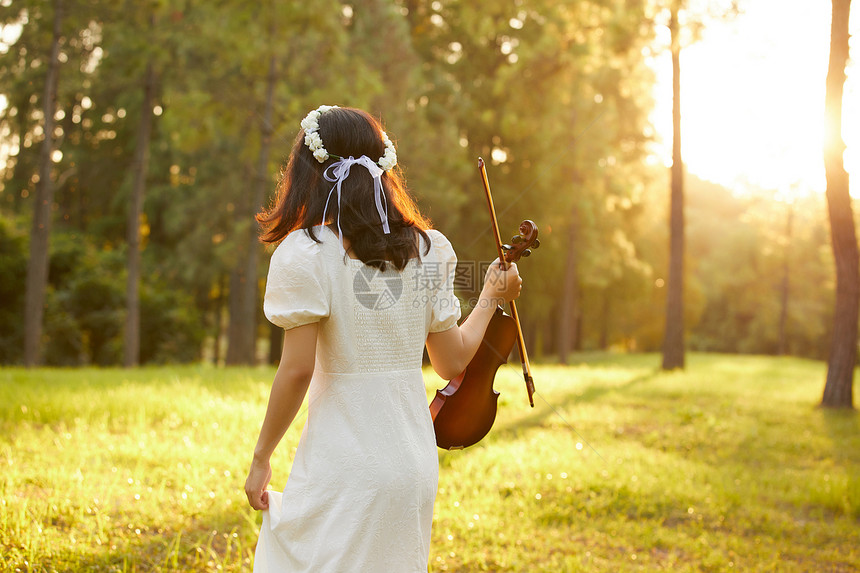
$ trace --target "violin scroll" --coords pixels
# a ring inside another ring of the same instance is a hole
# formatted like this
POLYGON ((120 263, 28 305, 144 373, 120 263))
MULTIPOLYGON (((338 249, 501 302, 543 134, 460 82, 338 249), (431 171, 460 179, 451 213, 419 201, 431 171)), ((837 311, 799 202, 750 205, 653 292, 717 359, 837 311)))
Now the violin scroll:
POLYGON ((540 245, 538 238, 538 229, 536 224, 530 220, 524 220, 519 227, 519 234, 512 237, 511 243, 502 245, 502 248, 505 253, 505 259, 508 264, 515 262, 522 257, 528 257, 531 253, 532 249, 537 249, 540 245))

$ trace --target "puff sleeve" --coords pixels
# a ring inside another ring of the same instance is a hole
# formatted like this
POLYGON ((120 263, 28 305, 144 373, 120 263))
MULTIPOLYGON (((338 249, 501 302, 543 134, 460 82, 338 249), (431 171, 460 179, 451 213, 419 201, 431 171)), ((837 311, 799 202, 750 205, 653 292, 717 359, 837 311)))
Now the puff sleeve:
POLYGON ((318 321, 330 315, 330 286, 324 271, 320 246, 309 237, 305 231, 300 229, 289 234, 274 251, 270 263, 264 300, 264 314, 270 322, 285 329, 289 329, 318 321))
POLYGON ((434 295, 431 299, 431 316, 429 332, 439 332, 447 330, 456 325, 461 316, 460 302, 454 291, 454 281, 457 264, 457 258, 452 245, 442 233, 431 229, 428 233, 430 235, 432 244, 431 249, 435 265, 438 270, 438 287, 434 295))

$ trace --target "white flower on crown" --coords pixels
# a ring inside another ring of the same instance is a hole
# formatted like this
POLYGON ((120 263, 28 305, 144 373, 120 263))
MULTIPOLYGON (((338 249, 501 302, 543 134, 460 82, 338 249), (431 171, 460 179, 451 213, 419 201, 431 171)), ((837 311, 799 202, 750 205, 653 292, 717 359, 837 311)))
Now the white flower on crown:
POLYGON ((301 121, 301 126, 305 133, 304 143, 313 153, 318 162, 323 163, 328 159, 330 154, 324 147, 322 140, 318 132, 319 128, 319 119, 324 113, 338 106, 326 106, 324 105, 308 113, 306 117, 301 121))
POLYGON ((383 140, 385 147, 385 151, 382 158, 376 163, 385 171, 390 171, 397 163, 396 151, 393 143, 384 131, 382 133, 383 140))
MULTIPOLYGON (((318 132, 319 128, 319 118, 325 113, 339 106, 331 106, 323 105, 312 111, 301 121, 301 126, 305 133, 304 143, 313 153, 318 162, 323 163, 329 158, 330 154, 324 147, 321 137, 318 132)), ((395 167, 397 163, 396 151, 393 143, 384 131, 381 133, 385 149, 383 156, 376 162, 384 171, 389 171, 395 167)))
POLYGON ((312 111, 302 120, 301 125, 302 128, 307 131, 314 131, 318 129, 318 119, 321 114, 316 111, 312 111))
POLYGON ((324 147, 321 138, 317 132, 306 132, 305 140, 305 144, 309 147, 311 151, 316 151, 324 147))
POLYGON ((388 171, 392 169, 397 163, 396 155, 386 153, 377 163, 384 171, 388 171))

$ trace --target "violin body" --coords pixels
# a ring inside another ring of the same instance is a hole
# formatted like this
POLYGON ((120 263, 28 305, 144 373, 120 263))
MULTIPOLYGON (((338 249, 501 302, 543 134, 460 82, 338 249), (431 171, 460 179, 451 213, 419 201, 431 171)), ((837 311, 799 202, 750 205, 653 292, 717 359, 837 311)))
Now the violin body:
MULTIPOLYGON (((444 389, 438 390, 430 406, 438 447, 451 450, 465 448, 478 442, 489 432, 495 420, 499 393, 493 389, 494 378, 499 367, 506 363, 514 344, 517 343, 530 405, 534 407, 533 396, 534 386, 529 367, 528 358, 515 303, 512 299, 509 303, 511 314, 505 314, 502 308, 497 307, 486 329, 482 342, 464 372, 449 382, 444 389)), ((511 244, 503 244, 500 236, 491 194, 483 160, 479 157, 478 164, 491 218, 491 225, 499 258, 499 263, 503 268, 531 254, 531 249, 539 247, 538 230, 533 221, 525 220, 520 224, 518 234, 511 238, 511 244)))
POLYGON ((430 406, 438 447, 450 450, 461 449, 477 443, 489 432, 495 420, 499 393, 492 388, 497 369, 505 363, 517 339, 517 328, 513 318, 497 307, 475 356, 464 372, 449 382, 444 389, 438 390, 430 406))

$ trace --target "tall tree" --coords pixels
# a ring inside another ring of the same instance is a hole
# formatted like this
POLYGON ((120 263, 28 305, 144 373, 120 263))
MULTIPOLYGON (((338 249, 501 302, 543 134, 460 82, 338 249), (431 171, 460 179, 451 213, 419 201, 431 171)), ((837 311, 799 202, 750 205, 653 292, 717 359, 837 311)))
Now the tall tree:
MULTIPOLYGON (((251 364, 255 363, 258 287, 257 274, 259 255, 259 244, 255 227, 248 225, 246 241, 244 246, 245 256, 237 261, 237 265, 231 275, 230 295, 231 299, 231 310, 230 333, 226 359, 226 364, 251 364)), ((275 85, 277 81, 277 57, 273 52, 269 57, 264 111, 260 119, 260 143, 257 164, 249 191, 248 211, 244 214, 250 222, 263 204, 270 178, 268 168, 272 141, 275 85)), ((274 29, 270 29, 270 37, 274 36, 274 29)))
POLYGON ((782 279, 780 289, 780 308, 778 348, 777 352, 780 356, 786 354, 787 344, 787 324, 789 312, 790 294, 791 287, 790 276, 791 267, 790 262, 791 242, 793 226, 794 212, 794 205, 790 200, 787 204, 787 211, 785 231, 785 243, 783 253, 782 279))
POLYGON ((54 189, 52 175, 54 147, 55 107, 59 73, 59 57, 63 11, 63 0, 53 0, 53 32, 43 98, 44 136, 38 161, 39 173, 30 238, 30 256, 27 268, 25 303, 25 344, 24 361, 26 366, 36 366, 42 362, 41 344, 46 287, 48 278, 49 245, 54 189))
POLYGON ((680 56, 683 43, 682 34, 690 35, 688 42, 698 40, 705 21, 726 20, 738 14, 738 0, 667 0, 668 22, 673 73, 673 129, 672 162, 670 173, 670 221, 669 256, 664 335, 662 349, 662 369, 667 370, 685 367, 685 309, 684 305, 685 275, 684 169, 681 150, 681 133, 680 56))
POLYGON ((680 101, 680 43, 678 18, 681 2, 673 1, 670 7, 670 18, 669 23, 673 76, 673 131, 670 208, 670 251, 666 301, 666 316, 663 346, 662 369, 667 370, 684 367, 685 361, 683 288, 684 260, 684 221, 683 166, 681 154, 680 101))
POLYGON ((575 201, 571 209, 568 233, 568 243, 565 255, 564 276, 563 283, 565 287, 559 302, 559 319, 557 325, 557 350, 560 363, 566 364, 570 352, 576 348, 578 342, 577 329, 581 315, 580 310, 580 278, 579 274, 580 226, 579 204, 575 201))
POLYGON ((833 335, 828 364, 828 371, 821 406, 853 408, 853 378, 857 355, 858 327, 858 309, 860 305, 860 275, 858 271, 858 248, 849 187, 849 178, 843 164, 843 154, 846 148, 841 132, 843 88, 846 76, 845 69, 849 54, 849 36, 848 29, 850 0, 833 0, 829 65, 826 81, 825 108, 826 133, 823 152, 827 188, 826 192, 831 230, 831 239, 836 268, 836 294, 833 335))
MULTIPOLYGON (((142 98, 132 172, 133 181, 128 209, 127 232, 128 251, 126 297, 126 313, 124 329, 123 363, 125 367, 133 367, 138 365, 140 358, 140 277, 141 255, 140 251, 141 235, 141 221, 149 160, 149 151, 152 128, 156 77, 152 57, 146 64, 142 88, 142 98)), ((154 14, 149 19, 150 32, 154 27, 154 14)))

